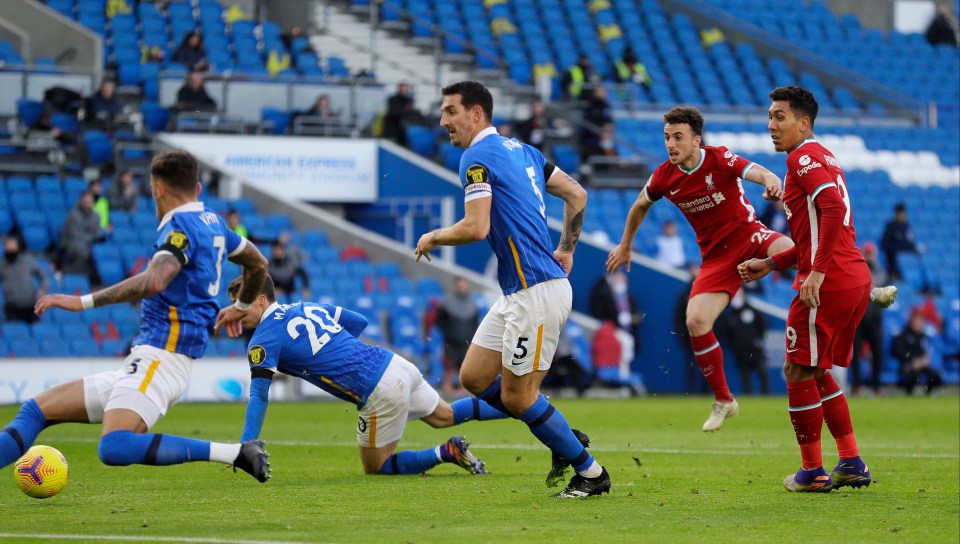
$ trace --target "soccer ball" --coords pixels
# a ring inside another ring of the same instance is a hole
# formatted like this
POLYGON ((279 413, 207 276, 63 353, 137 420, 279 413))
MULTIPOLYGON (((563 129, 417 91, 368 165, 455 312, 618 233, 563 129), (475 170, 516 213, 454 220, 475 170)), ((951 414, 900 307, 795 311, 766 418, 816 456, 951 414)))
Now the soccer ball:
POLYGON ((69 473, 67 461, 60 451, 52 447, 43 445, 34 445, 15 463, 13 473, 16 484, 24 493, 32 497, 40 499, 52 497, 61 491, 67 485, 69 473))

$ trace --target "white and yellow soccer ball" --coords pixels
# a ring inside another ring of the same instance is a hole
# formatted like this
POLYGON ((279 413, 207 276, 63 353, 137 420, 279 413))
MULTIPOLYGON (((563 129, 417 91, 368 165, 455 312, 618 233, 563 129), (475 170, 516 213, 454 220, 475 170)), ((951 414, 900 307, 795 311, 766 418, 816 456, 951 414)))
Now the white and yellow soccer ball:
POLYGON ((34 445, 15 463, 13 474, 17 486, 26 494, 32 497, 40 499, 52 497, 58 493, 67 485, 69 474, 68 462, 61 452, 52 447, 44 445, 34 445))

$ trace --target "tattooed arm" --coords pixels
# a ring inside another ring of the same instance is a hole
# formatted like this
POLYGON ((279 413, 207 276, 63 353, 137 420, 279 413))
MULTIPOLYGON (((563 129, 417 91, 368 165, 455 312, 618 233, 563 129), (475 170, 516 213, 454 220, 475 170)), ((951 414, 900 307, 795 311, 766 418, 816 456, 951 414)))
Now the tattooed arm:
MULTIPOLYGON (((178 259, 173 255, 167 252, 158 252, 150 262, 147 268, 142 272, 118 283, 86 296, 92 297, 92 303, 88 303, 88 307, 98 307, 117 303, 138 301, 162 292, 176 276, 180 271, 182 267, 178 259)), ((35 307, 35 313, 39 315, 53 307, 57 307, 72 311, 79 311, 84 310, 83 297, 70 295, 52 294, 40 298, 35 307)))
POLYGON ((558 246, 554 254, 563 267, 566 273, 569 274, 573 264, 573 253, 582 230, 585 210, 587 202, 587 193, 577 181, 559 169, 555 169, 546 182, 546 189, 548 193, 564 200, 564 211, 563 228, 558 246))
POLYGON ((238 308, 236 304, 246 305, 252 304, 260 294, 264 282, 267 275, 268 262, 253 243, 248 241, 239 253, 231 257, 229 261, 242 265, 242 278, 240 287, 236 297, 237 303, 221 309, 214 325, 215 334, 225 325, 228 335, 232 338, 238 337, 242 333, 241 321, 249 308, 242 310, 238 308))

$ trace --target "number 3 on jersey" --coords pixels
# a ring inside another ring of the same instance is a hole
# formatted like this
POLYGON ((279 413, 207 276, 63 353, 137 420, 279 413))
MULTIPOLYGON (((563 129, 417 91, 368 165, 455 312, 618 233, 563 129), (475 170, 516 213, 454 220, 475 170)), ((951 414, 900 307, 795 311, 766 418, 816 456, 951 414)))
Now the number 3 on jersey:
POLYGON ((546 218, 545 211, 545 205, 543 196, 536 182, 536 171, 534 167, 527 167, 526 171, 530 179, 533 190, 537 197, 539 202, 539 209, 540 215, 544 218, 546 218))
POLYGON ((330 333, 336 334, 342 330, 342 326, 337 323, 329 314, 325 308, 319 307, 306 307, 304 312, 308 319, 298 316, 288 320, 287 331, 291 338, 295 340, 299 338, 300 334, 298 328, 302 326, 306 331, 311 344, 312 354, 316 354, 321 349, 331 340, 330 333), (318 336, 317 325, 326 332, 321 336, 318 336))

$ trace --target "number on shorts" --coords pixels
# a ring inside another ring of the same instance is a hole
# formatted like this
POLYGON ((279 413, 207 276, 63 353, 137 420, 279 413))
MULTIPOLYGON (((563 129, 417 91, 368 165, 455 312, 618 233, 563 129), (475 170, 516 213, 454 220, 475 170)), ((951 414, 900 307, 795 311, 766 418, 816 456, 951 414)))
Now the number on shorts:
POLYGON ((527 356, 528 352, 528 348, 522 344, 530 338, 526 337, 519 337, 517 347, 517 349, 521 350, 519 354, 515 353, 514 356, 515 359, 523 359, 527 356))
POLYGON ((216 296, 219 294, 222 275, 222 266, 223 258, 226 247, 225 236, 214 236, 213 241, 213 247, 218 250, 216 262, 216 271, 217 275, 216 280, 208 285, 208 293, 212 296, 216 296))
POLYGON ((786 337, 789 342, 789 349, 793 349, 796 345, 797 339, 797 332, 793 327, 789 326, 786 329, 786 337))
POLYGON ((298 327, 303 326, 307 334, 311 344, 312 354, 316 354, 321 349, 329 342, 331 338, 330 333, 338 333, 342 330, 342 326, 337 323, 329 314, 326 309, 321 307, 312 306, 305 308, 304 314, 310 319, 299 317, 292 318, 288 323, 287 331, 291 338, 295 340, 299 338, 300 334, 298 327), (325 331, 322 336, 318 336, 317 325, 325 331))

